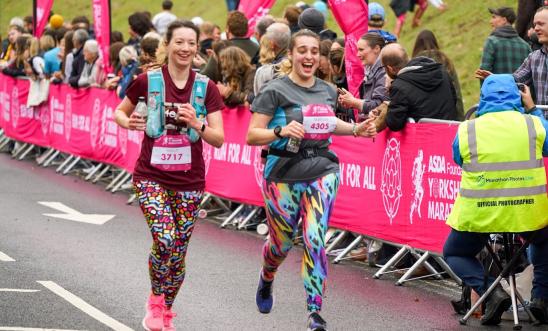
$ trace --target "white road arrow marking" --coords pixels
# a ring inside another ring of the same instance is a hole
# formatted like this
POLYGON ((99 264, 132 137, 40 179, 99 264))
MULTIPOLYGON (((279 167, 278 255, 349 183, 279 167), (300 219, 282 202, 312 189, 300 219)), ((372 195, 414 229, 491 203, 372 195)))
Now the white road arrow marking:
POLYGON ((18 327, 0 327, 0 331, 80 331, 78 330, 58 329, 50 329, 38 328, 18 327))
POLYGON ((0 251, 0 261, 5 262, 15 262, 15 260, 6 254, 0 251))
POLYGON ((95 319, 116 331, 132 331, 134 330, 121 323, 109 316, 100 311, 86 302, 82 299, 71 293, 54 282, 50 281, 36 281, 54 293, 70 303, 74 306, 95 319))
POLYGON ((0 288, 0 292, 14 292, 29 293, 38 292, 41 290, 25 289, 16 289, 4 288, 0 288))
POLYGON ((86 214, 83 214, 59 202, 52 202, 38 201, 39 204, 43 205, 56 210, 62 212, 62 214, 44 214, 42 215, 68 220, 98 225, 102 225, 110 220, 116 216, 114 215, 86 214))

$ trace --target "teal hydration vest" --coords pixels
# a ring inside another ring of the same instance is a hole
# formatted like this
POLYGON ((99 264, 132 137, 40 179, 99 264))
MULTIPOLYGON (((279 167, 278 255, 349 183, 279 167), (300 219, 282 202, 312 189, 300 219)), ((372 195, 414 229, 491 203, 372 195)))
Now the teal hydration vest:
MULTIPOLYGON (((158 138, 166 133, 165 124, 165 84, 163 75, 160 69, 147 72, 148 84, 148 98, 147 103, 148 113, 146 127, 146 134, 153 139, 158 138)), ((197 73, 196 72, 190 99, 190 101, 193 107, 196 111, 196 117, 202 122, 204 122, 207 114, 207 110, 205 106, 205 102, 207 87, 209 79, 207 76, 197 73)), ((191 142, 195 142, 199 140, 200 136, 194 129, 188 128, 187 133, 188 137, 191 142)))

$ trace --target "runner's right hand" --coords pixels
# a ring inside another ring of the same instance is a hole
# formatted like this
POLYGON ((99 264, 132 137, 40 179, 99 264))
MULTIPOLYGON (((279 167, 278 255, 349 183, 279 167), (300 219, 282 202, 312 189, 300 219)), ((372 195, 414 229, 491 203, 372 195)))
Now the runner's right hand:
POLYGON ((133 112, 129 118, 128 127, 130 130, 145 131, 146 127, 146 122, 144 118, 137 114, 138 113, 133 112))
POLYGON ((280 133, 283 137, 292 138, 302 139, 304 138, 305 130, 303 125, 302 124, 298 122, 293 120, 287 125, 283 127, 280 133))

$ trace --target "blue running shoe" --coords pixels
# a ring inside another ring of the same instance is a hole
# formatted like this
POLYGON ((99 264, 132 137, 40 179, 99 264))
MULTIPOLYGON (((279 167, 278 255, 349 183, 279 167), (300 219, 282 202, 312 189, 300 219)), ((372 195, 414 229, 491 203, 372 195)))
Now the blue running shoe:
POLYGON ((272 287, 273 283, 272 281, 268 282, 263 280, 262 276, 260 276, 259 284, 256 295, 256 302, 259 312, 265 314, 270 313, 273 305, 274 299, 272 293, 272 287))
POLYGON ((313 312, 309 314, 308 325, 307 331, 327 331, 327 324, 325 320, 316 312, 313 312))

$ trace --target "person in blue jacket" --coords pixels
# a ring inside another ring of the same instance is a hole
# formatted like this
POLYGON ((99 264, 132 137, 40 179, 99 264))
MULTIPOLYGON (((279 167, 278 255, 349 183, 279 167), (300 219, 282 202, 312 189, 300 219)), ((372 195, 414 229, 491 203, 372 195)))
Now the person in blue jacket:
MULTIPOLYGON (((476 114, 476 118, 488 113, 504 111, 517 111, 521 113, 526 113, 540 118, 543 125, 548 132, 548 120, 546 120, 541 109, 537 109, 528 86, 524 84, 519 84, 520 88, 520 95, 508 93, 504 94, 496 94, 497 98, 494 97, 495 94, 481 98, 476 114), (501 95, 505 99, 498 99, 501 95)), ((497 83, 492 85, 502 91, 505 90, 510 91, 515 90, 516 83, 512 75, 508 74, 496 74, 491 80, 497 83)), ((460 153, 458 135, 457 133, 452 145, 453 157, 454 162, 462 167, 462 157, 460 153)), ((547 138, 544 143, 543 148, 543 156, 548 156, 548 133, 547 138)), ((483 95, 483 87, 482 92, 483 95)))

